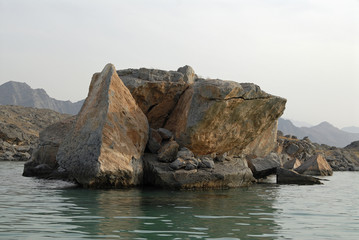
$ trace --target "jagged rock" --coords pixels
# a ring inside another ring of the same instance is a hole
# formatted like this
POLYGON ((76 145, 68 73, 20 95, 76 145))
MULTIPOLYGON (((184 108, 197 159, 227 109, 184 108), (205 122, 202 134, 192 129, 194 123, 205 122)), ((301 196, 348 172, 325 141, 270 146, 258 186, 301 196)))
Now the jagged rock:
MULTIPOLYGON (((72 127, 77 117, 73 116, 49 126, 39 133, 39 144, 37 148, 34 152, 30 160, 24 164, 23 176, 49 177, 52 173, 57 171, 58 165, 56 157, 59 147, 59 146, 72 127), (43 167, 37 167, 40 165, 47 165, 45 172, 43 167)), ((61 178, 67 178, 67 173, 61 175, 57 175, 61 178)))
POLYGON ((138 185, 142 183, 143 170, 141 157, 143 154, 148 138, 148 133, 149 129, 146 117, 136 103, 129 91, 118 76, 113 65, 107 64, 101 73, 94 74, 90 86, 89 93, 73 127, 60 146, 56 157, 60 166, 70 173, 80 184, 86 187, 126 187, 138 185))
POLYGON ((177 142, 173 140, 170 140, 170 141, 163 145, 159 151, 158 153, 158 157, 159 161, 164 162, 172 162, 176 159, 178 151, 179 146, 177 142))
POLYGON ((249 185, 255 181, 249 168, 244 159, 236 158, 232 161, 226 161, 222 163, 216 163, 214 169, 196 169, 190 170, 180 169, 175 171, 171 171, 169 164, 165 163, 159 162, 155 154, 145 154, 144 161, 144 182, 149 185, 165 188, 182 189, 205 188, 221 188, 240 187, 249 185))
POLYGON ((331 176, 333 173, 332 169, 326 160, 321 154, 318 154, 314 156, 305 161, 302 165, 295 169, 295 171, 301 174, 311 175, 326 176, 331 176))
POLYGON ((197 76, 194 71, 191 66, 185 65, 187 66, 181 67, 176 71, 182 73, 184 76, 183 80, 187 83, 191 84, 194 83, 195 79, 197 79, 197 76))
POLYGON ((253 175, 256 179, 263 178, 272 174, 276 173, 277 169, 277 168, 281 166, 281 163, 278 155, 274 153, 272 153, 263 158, 261 158, 247 159, 248 165, 252 171, 253 175))
POLYGON ((292 155, 296 154, 299 150, 300 148, 295 144, 293 143, 289 145, 286 149, 286 153, 290 155, 292 155))
POLYGON ((288 169, 294 169, 298 168, 301 164, 301 163, 296 157, 295 159, 288 161, 283 165, 283 168, 288 169))
POLYGON ((171 140, 169 139, 173 138, 173 133, 170 131, 164 128, 159 128, 158 131, 161 136, 163 140, 171 140))
POLYGON ((140 68, 142 69, 129 69, 117 71, 118 74, 130 91, 132 95, 140 107, 147 117, 151 128, 156 129, 164 127, 167 120, 177 103, 179 98, 188 87, 189 85, 186 81, 187 77, 183 73, 175 71, 167 71, 152 69, 140 68))
POLYGON ((158 131, 151 128, 150 127, 149 137, 147 146, 151 153, 156 153, 160 150, 161 146, 162 138, 159 132, 158 131))
MULTIPOLYGON (((283 113, 286 100, 285 99, 273 96, 261 91, 259 87, 253 84, 245 83, 240 83, 228 81, 198 79, 184 92, 165 125, 165 128, 173 132, 178 143, 182 146, 187 147, 197 155, 205 155, 213 153, 217 153, 221 154, 232 150, 231 154, 241 153, 245 147, 266 131, 273 132, 276 137, 276 130, 270 129, 274 127, 279 116, 283 113)), ((275 146, 277 139, 272 137, 271 141, 272 145, 266 145, 261 149, 257 149, 258 155, 267 155, 275 146)))
POLYGON ((277 171, 277 175, 276 179, 278 184, 293 184, 306 185, 321 184, 320 180, 317 178, 300 174, 292 170, 288 170, 283 168, 278 168, 277 171))

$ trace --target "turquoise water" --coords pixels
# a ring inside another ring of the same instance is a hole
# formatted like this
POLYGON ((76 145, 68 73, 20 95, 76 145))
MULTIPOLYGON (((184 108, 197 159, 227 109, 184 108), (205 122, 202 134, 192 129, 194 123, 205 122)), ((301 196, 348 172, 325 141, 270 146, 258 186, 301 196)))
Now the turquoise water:
POLYGON ((337 172, 322 185, 308 186, 261 184, 239 189, 204 191, 169 191, 149 189, 109 190, 87 190, 74 188, 71 184, 60 181, 50 181, 21 177, 23 163, 9 162, 0 162, 0 239, 7 239, 200 239, 359 239, 359 172, 337 172))

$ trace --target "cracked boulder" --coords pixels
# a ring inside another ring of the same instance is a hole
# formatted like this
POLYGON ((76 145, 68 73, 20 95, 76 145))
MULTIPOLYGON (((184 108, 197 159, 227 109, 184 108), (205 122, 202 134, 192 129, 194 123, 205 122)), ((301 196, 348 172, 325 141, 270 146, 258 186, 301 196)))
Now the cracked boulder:
POLYGON ((324 176, 330 176, 334 173, 331 167, 322 154, 318 154, 314 156, 313 156, 308 159, 301 165, 297 168, 296 167, 295 171, 301 174, 311 175, 324 176))
POLYGON ((96 187, 100 188, 123 187, 128 187, 141 184, 143 173, 142 156, 144 152, 148 138, 149 129, 147 119, 143 112, 138 106, 129 91, 118 76, 114 67, 112 64, 107 64, 101 73, 94 74, 90 86, 89 93, 72 129, 60 145, 56 158, 60 166, 64 169, 84 187, 96 187))
POLYGON ((180 146, 188 148, 197 155, 205 155, 215 153, 222 154, 226 152, 230 152, 230 154, 239 154, 243 152, 260 156, 265 156, 269 154, 276 145, 277 124, 277 120, 282 114, 285 108, 286 100, 266 93, 260 89, 257 85, 249 83, 239 83, 231 81, 225 81, 214 79, 197 79, 181 96, 177 104, 171 113, 164 127, 172 132, 180 146))
POLYGON ((162 128, 165 124, 182 94, 197 77, 191 67, 187 66, 180 68, 176 71, 168 71, 153 69, 142 68, 138 69, 126 69, 117 71, 117 73, 126 86, 130 91, 133 97, 147 117, 151 128, 155 129, 162 128))

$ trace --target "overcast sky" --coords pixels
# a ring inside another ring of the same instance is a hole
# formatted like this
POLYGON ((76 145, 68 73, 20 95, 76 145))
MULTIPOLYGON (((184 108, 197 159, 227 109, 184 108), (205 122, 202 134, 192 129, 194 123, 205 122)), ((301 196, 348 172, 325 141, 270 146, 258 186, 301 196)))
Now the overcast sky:
POLYGON ((313 124, 328 121, 338 127, 359 125, 359 0, 351 0, 174 0, 128 1, 112 0, 0 0, 0 84, 10 81, 27 82, 32 88, 44 88, 50 96, 60 100, 78 101, 86 97, 92 74, 102 70, 107 63, 112 62, 117 69, 146 67, 168 70, 175 70, 182 65, 191 65, 200 76, 243 82, 253 82, 269 93, 285 97, 288 101, 284 117, 313 124))

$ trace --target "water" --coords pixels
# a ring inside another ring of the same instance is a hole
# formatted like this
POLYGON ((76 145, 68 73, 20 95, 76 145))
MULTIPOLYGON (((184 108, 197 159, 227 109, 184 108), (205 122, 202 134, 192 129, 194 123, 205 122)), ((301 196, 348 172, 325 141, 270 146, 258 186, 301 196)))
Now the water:
POLYGON ((246 188, 225 190, 187 191, 169 191, 149 189, 111 190, 87 190, 75 188, 71 184, 60 181, 50 181, 21 177, 23 163, 9 162, 0 162, 0 239, 170 239, 359 239, 359 193, 358 188, 359 172, 337 172, 322 185, 310 186, 259 184, 246 188))

